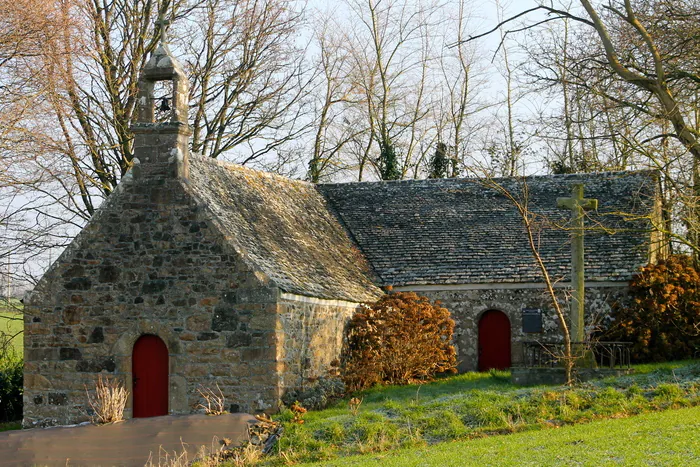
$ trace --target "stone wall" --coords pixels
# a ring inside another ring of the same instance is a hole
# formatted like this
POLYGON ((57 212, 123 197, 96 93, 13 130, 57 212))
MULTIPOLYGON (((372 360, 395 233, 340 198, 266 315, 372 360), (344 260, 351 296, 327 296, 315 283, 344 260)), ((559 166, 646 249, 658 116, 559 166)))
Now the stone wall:
MULTIPOLYGON (((131 355, 135 341, 143 334, 157 334, 167 345, 170 357, 169 413, 190 413, 199 401, 198 386, 220 386, 232 411, 257 411, 274 409, 280 393, 276 372, 275 330, 278 292, 261 273, 252 271, 224 241, 218 229, 207 220, 206 208, 194 201, 185 183, 175 180, 140 182, 127 177, 72 244, 45 275, 30 297, 25 309, 25 362, 24 423, 26 427, 73 423, 87 419, 86 388, 93 388, 99 373, 107 373, 123 380, 131 393, 131 355)), ((131 415, 131 399, 128 404, 127 417, 131 415)))
POLYGON ((284 365, 280 385, 282 390, 303 388, 323 376, 327 376, 333 360, 339 359, 342 348, 345 325, 359 305, 353 302, 324 300, 289 294, 284 294, 279 304, 278 327, 278 353, 277 360, 284 365))
MULTIPOLYGON (((522 362, 522 341, 547 340, 556 340, 561 338, 556 314, 551 304, 549 296, 541 286, 527 284, 518 289, 516 284, 508 288, 500 288, 495 284, 491 286, 453 288, 449 290, 441 290, 434 288, 417 287, 412 290, 433 300, 439 300, 451 313, 456 323, 454 341, 458 356, 458 368, 460 372, 478 370, 478 323, 482 314, 489 310, 500 310, 508 316, 511 326, 511 358, 514 366, 522 362), (522 325, 522 308, 538 308, 542 310, 543 320, 543 333, 524 333, 522 325)), ((586 316, 589 330, 609 318, 612 303, 618 300, 624 300, 629 290, 625 283, 607 283, 601 284, 591 283, 586 285, 586 316)), ((566 289, 558 288, 559 301, 564 310, 568 309, 566 289)), ((410 286, 395 288, 399 290, 411 290, 410 286)))

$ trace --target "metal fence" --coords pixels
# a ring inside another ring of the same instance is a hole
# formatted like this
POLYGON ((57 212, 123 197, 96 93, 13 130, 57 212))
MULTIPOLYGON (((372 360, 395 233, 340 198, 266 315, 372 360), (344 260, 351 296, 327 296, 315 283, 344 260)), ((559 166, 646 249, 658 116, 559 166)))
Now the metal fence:
MULTIPOLYGON (((579 367, 608 368, 612 369, 617 368, 624 369, 630 367, 631 342, 571 342, 572 356, 577 357, 577 363, 579 367)), ((561 366, 565 355, 563 343, 531 341, 532 342, 523 342, 523 363, 525 367, 534 368, 552 368, 561 366)))

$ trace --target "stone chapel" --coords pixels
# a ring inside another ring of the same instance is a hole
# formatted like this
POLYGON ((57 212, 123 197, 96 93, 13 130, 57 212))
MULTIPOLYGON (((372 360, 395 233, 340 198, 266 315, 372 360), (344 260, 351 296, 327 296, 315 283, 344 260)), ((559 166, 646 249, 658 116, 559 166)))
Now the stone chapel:
MULTIPOLYGON (((25 302, 24 426, 28 427, 75 423, 87 419, 86 388, 93 388, 99 373, 121 377, 130 393, 126 417, 191 413, 199 401, 198 388, 221 388, 231 411, 274 411, 283 393, 324 375, 341 352, 343 326, 360 303, 377 300, 386 285, 439 299, 453 314, 460 372, 519 364, 521 341, 553 337, 559 333, 519 216, 511 201, 477 179, 416 180, 315 185, 188 154, 188 80, 166 46, 161 45, 149 60, 139 82, 133 168, 37 285, 25 302), (171 110, 167 122, 154 119, 154 86, 161 81, 172 83, 171 110), (538 309, 537 325, 525 324, 524 315, 538 309)), ((598 211, 588 213, 586 239, 586 302, 589 315, 606 314, 614 300, 625 296, 631 276, 655 255, 656 235, 652 230, 658 180, 653 171, 576 174, 495 180, 512 193, 527 194, 526 202, 538 220, 537 243, 563 297, 569 278, 570 252, 566 213, 556 208, 556 198, 569 195, 573 183, 585 183, 586 195, 600 200, 598 211)))

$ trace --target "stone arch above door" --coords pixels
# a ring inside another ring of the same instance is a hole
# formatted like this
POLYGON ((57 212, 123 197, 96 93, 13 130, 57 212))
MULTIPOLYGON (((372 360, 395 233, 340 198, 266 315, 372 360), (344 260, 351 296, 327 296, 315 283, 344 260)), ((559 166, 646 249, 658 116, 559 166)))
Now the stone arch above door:
POLYGON ((170 327, 162 322, 151 320, 140 320, 132 325, 128 330, 123 333, 113 346, 112 353, 116 357, 130 357, 134 345, 138 338, 145 334, 152 334, 161 338, 165 342, 171 356, 182 354, 181 343, 179 337, 170 327))
POLYGON ((132 356, 134 345, 141 336, 150 334, 158 337, 163 340, 168 350, 169 356, 169 413, 174 414, 178 413, 182 414, 190 412, 187 397, 187 382, 183 375, 183 363, 185 350, 178 336, 168 324, 155 320, 144 319, 133 323, 112 346, 112 354, 115 358, 117 366, 117 373, 123 375, 126 388, 130 392, 125 413, 125 418, 131 418, 133 414, 133 394, 132 367, 133 363, 132 356))

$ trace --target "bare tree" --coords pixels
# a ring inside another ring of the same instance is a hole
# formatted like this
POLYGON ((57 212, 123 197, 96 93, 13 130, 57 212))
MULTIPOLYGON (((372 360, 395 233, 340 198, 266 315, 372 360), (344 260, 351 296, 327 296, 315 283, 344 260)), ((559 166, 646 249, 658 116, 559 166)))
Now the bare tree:
POLYGON ((0 3, 0 20, 8 32, 0 37, 0 87, 0 161, 3 171, 0 194, 9 207, 3 215, 1 256, 11 253, 16 272, 31 279, 43 269, 35 263, 49 261, 82 227, 131 166, 133 155, 131 124, 134 111, 138 77, 148 57, 161 38, 153 23, 161 15, 175 24, 172 36, 187 32, 188 41, 170 41, 176 53, 191 54, 198 59, 188 63, 193 74, 193 114, 197 135, 192 144, 212 158, 228 153, 239 162, 246 163, 278 150, 310 125, 300 123, 306 111, 303 102, 305 73, 301 66, 303 55, 293 44, 303 14, 290 1, 206 0, 106 0, 41 2, 34 0, 0 3))
MULTIPOLYGON (((618 78, 647 93, 656 100, 659 108, 652 110, 658 118, 668 121, 673 129, 673 134, 692 156, 692 197, 687 205, 688 213, 685 222, 688 229, 688 245, 692 247, 696 254, 696 259, 700 257, 700 133, 692 123, 694 102, 689 106, 679 99, 683 94, 673 85, 677 82, 685 82, 700 83, 700 77, 694 69, 687 69, 684 62, 663 57, 663 47, 658 40, 642 22, 630 0, 618 1, 610 1, 603 7, 627 27, 627 32, 631 37, 630 43, 635 50, 636 54, 622 53, 622 47, 615 42, 599 12, 588 0, 580 0, 601 42, 608 65, 618 78)), ((697 5, 692 2, 681 4, 679 9, 674 9, 669 3, 660 2, 665 11, 677 17, 698 15, 697 5), (686 10, 682 7, 695 7, 686 10)), ((657 16, 648 16, 647 19, 655 19, 657 16)))
POLYGON ((345 18, 319 21, 315 31, 316 43, 320 49, 318 83, 314 89, 316 104, 315 130, 309 174, 310 179, 317 180, 321 170, 353 172, 360 181, 368 175, 382 179, 428 176, 430 160, 439 146, 444 144, 451 161, 447 175, 457 176, 464 164, 468 145, 473 144, 480 124, 471 117, 487 107, 479 95, 482 79, 476 66, 478 60, 471 45, 452 50, 445 48, 446 44, 464 37, 469 28, 469 4, 462 0, 458 14, 450 16, 440 4, 428 2, 348 0, 342 6, 349 14, 343 16, 336 6, 333 16, 345 18))
MULTIPOLYGON (((509 51, 505 34, 501 29, 501 49, 503 57, 503 76, 505 80, 506 88, 506 94, 504 103, 506 108, 506 120, 507 122, 505 136, 506 149, 504 152, 504 156, 502 172, 507 176, 513 176, 517 175, 519 158, 522 151, 521 145, 517 142, 513 123, 514 117, 514 108, 515 100, 513 94, 513 87, 514 71, 511 63, 509 59, 509 51)), ((502 16, 503 12, 500 4, 496 1, 496 6, 498 10, 499 20, 502 16)))
POLYGON ((312 78, 304 70, 304 51, 296 46, 296 35, 304 20, 302 11, 290 0, 206 0, 193 2, 187 9, 188 14, 179 19, 176 25, 181 49, 192 84, 191 92, 193 97, 192 120, 193 131, 192 150, 213 158, 229 153, 236 162, 246 164, 280 148, 309 130, 309 121, 304 118, 307 110, 302 102, 312 78))
POLYGON ((338 33, 342 27, 328 15, 319 16, 315 33, 315 40, 320 49, 317 59, 318 77, 319 83, 317 92, 312 155, 308 165, 308 179, 316 184, 325 176, 343 169, 344 164, 340 156, 345 146, 366 131, 364 127, 346 123, 347 117, 344 113, 344 108, 358 104, 357 93, 351 77, 354 71, 349 49, 345 46, 342 34, 338 33))
MULTIPOLYGON (((483 143, 484 151, 492 167, 491 172, 508 176, 513 176, 524 173, 524 154, 528 138, 523 130, 521 119, 518 114, 518 104, 526 95, 525 90, 518 85, 519 76, 522 68, 521 60, 514 57, 514 50, 507 32, 504 28, 498 27, 497 32, 500 39, 499 46, 491 61, 501 58, 497 65, 498 70, 503 79, 504 86, 497 103, 490 127, 483 137, 483 143)), ((500 22, 505 13, 506 6, 497 0, 494 5, 500 22)), ((470 43, 469 38, 455 44, 456 48, 462 43, 470 43)))
POLYGON ((456 36, 450 36, 444 40, 448 44, 457 42, 454 48, 444 47, 440 58, 440 72, 442 76, 440 102, 436 112, 438 145, 443 143, 449 156, 450 162, 446 175, 456 177, 460 175, 462 166, 468 164, 467 159, 474 150, 475 136, 483 127, 485 118, 474 118, 490 106, 479 94, 480 89, 486 84, 475 45, 463 42, 471 26, 470 22, 472 13, 469 9, 471 5, 465 0, 460 0, 456 18, 451 18, 449 24, 456 26, 447 28, 447 32, 456 31, 456 36))
POLYGON ((521 219, 530 252, 541 274, 544 284, 544 288, 549 298, 550 303, 556 314, 563 341, 563 354, 555 356, 562 361, 567 385, 573 385, 573 370, 576 360, 581 357, 573 353, 569 325, 567 324, 568 314, 563 310, 555 289, 555 279, 550 275, 544 259, 540 253, 538 237, 538 233, 545 225, 552 224, 549 220, 532 211, 529 205, 529 190, 525 178, 521 179, 519 185, 521 189, 519 193, 509 189, 497 179, 490 177, 483 170, 477 182, 500 194, 512 204, 521 219))
POLYGON ((431 152, 429 145, 420 145, 429 131, 426 127, 432 126, 429 96, 431 83, 428 79, 430 71, 435 23, 439 21, 437 5, 422 3, 412 4, 405 1, 348 0, 347 5, 352 14, 353 22, 345 40, 350 46, 353 71, 352 80, 356 85, 358 105, 351 111, 360 113, 367 131, 362 134, 362 141, 355 141, 354 146, 360 150, 358 163, 361 177, 367 164, 371 164, 380 179, 404 178, 415 165, 416 153, 419 160, 431 152))
MULTIPOLYGON (((647 144, 657 139, 673 138, 688 156, 679 155, 679 160, 688 159, 687 163, 676 163, 673 176, 676 184, 682 188, 684 203, 676 218, 685 226, 686 235, 677 237, 698 256, 700 252, 700 164, 700 144, 696 118, 698 77, 697 72, 697 35, 688 33, 696 30, 699 6, 695 0, 678 1, 646 0, 632 4, 631 0, 610 0, 594 5, 589 0, 580 0, 581 9, 568 11, 565 7, 558 8, 552 3, 543 3, 506 19, 486 34, 496 31, 500 27, 536 11, 547 13, 544 18, 529 25, 512 27, 507 33, 520 31, 552 21, 567 18, 593 32, 599 46, 594 50, 590 50, 586 59, 579 62, 578 77, 571 73, 576 67, 567 67, 570 80, 603 96, 606 100, 643 114, 647 120, 655 122, 655 126, 645 126, 652 132, 640 140, 647 144)), ((656 165, 658 160, 650 160, 650 165, 656 165)), ((481 34, 465 40, 478 38, 481 34)))

